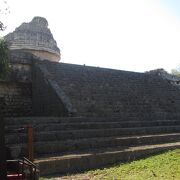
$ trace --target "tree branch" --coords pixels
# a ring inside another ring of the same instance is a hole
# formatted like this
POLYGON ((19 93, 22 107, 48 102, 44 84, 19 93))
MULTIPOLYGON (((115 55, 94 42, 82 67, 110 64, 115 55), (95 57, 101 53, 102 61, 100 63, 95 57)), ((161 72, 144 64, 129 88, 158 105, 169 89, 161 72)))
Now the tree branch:
POLYGON ((5 29, 4 25, 0 20, 0 31, 3 31, 5 29))

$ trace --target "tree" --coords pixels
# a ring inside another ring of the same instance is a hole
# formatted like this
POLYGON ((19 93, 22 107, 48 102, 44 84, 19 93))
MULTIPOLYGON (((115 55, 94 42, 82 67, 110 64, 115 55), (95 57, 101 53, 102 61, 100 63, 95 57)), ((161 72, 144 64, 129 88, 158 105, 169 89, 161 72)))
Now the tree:
MULTIPOLYGON (((6 152, 4 136, 4 123, 2 113, 2 103, 3 99, 0 99, 1 103, 0 101, 0 175, 1 179, 5 180, 6 178, 6 174, 7 170, 6 169, 6 152)), ((2 39, 0 39, 0 77, 6 76, 5 75, 8 69, 8 52, 8 48, 6 42, 2 39)), ((0 30, 2 30, 2 25, 0 28, 1 28, 0 30)))
MULTIPOLYGON (((5 180, 6 180, 7 171, 6 162, 6 150, 5 145, 4 128, 4 122, 2 113, 3 105, 2 103, 4 99, 0 98, 0 179, 5 180)), ((0 41, 0 78, 5 77, 9 69, 8 52, 9 54, 8 46, 5 40, 1 38, 0 41)), ((0 31, 3 31, 5 29, 4 25, 0 20, 0 31)))
POLYGON ((172 74, 176 76, 180 77, 180 67, 175 68, 177 69, 172 69, 171 71, 171 75, 172 74))
MULTIPOLYGON (((8 4, 6 0, 3 0, 3 4, 2 2, 0 10, 0 15, 1 17, 10 13, 10 9, 8 4)), ((0 21, 0 31, 2 31, 6 28, 5 27, 2 21, 0 21)))
MULTIPOLYGON (((2 99, 0 99, 1 103, 0 104, 0 179, 6 179, 6 172, 7 174, 6 165, 6 152, 4 136, 4 123, 2 113, 2 99)), ((7 73, 9 68, 8 55, 8 47, 6 42, 2 39, 0 41, 0 77, 4 77, 7 73)))
POLYGON ((8 75, 9 69, 9 50, 7 42, 3 39, 1 37, 0 42, 0 78, 2 78, 6 77, 7 73, 8 75))
MULTIPOLYGON (((0 37, 0 79, 5 77, 7 74, 9 70, 9 58, 7 57, 9 57, 8 53, 9 54, 8 44, 7 43, 4 39, 0 37)), ((0 15, 6 15, 10 13, 9 7, 6 0, 3 0, 3 4, 2 2, 0 10, 0 15)), ((6 30, 5 29, 5 28, 4 24, 0 19, 0 31, 6 30)))
POLYGON ((2 32, 5 28, 4 25, 0 20, 0 29, 2 32))
MULTIPOLYGON (((3 100, 4 99, 0 98, 0 129, 0 175, 1 179, 5 180, 6 178, 6 171, 7 173, 6 166, 6 153, 4 133, 4 122, 2 114, 3 105, 2 104, 3 100)), ((0 74, 2 78, 6 73, 8 65, 8 63, 6 57, 8 52, 7 45, 6 45, 4 40, 1 40, 0 43, 0 74)))
MULTIPOLYGON (((1 112, 0 113, 0 178, 3 180, 7 179, 6 178, 6 172, 7 174, 6 167, 6 150, 5 145, 4 130, 4 123, 3 118, 1 112)), ((2 109, 2 104, 0 104, 0 112, 2 109)), ((1 101, 1 97, 0 99, 1 101)))

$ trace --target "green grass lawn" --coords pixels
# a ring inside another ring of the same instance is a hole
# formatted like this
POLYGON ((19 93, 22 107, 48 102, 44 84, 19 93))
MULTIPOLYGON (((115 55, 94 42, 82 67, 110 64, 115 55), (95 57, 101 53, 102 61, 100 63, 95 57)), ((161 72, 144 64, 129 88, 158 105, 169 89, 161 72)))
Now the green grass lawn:
MULTIPOLYGON (((162 180, 180 180, 180 149, 175 149, 177 150, 170 151, 157 155, 152 156, 148 158, 127 163, 121 164, 116 165, 109 168, 100 169, 86 172, 86 173, 76 175, 72 175, 68 177, 65 178, 68 179, 79 179, 83 180, 84 179, 89 180, 87 179, 112 180, 149 180, 153 179, 162 180)), ((60 178, 49 178, 53 180, 60 179, 62 179, 60 178)), ((66 177, 61 178, 63 179, 66 177)))

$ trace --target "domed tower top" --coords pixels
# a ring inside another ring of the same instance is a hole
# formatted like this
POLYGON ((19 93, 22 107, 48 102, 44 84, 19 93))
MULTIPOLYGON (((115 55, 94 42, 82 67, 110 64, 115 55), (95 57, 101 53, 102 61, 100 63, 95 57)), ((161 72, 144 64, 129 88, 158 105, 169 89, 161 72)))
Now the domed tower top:
POLYGON ((48 22, 45 18, 36 16, 37 17, 34 17, 32 21, 31 22, 31 23, 38 24, 40 25, 38 26, 46 27, 47 29, 48 25, 48 22))
POLYGON ((41 17, 34 17, 32 21, 28 23, 24 23, 19 26, 19 27, 15 29, 15 31, 5 36, 5 38, 10 44, 10 49, 15 50, 21 50, 25 51, 30 52, 39 57, 42 59, 47 59, 53 61, 59 61, 60 59, 60 50, 57 46, 57 44, 53 37, 52 33, 48 27, 48 22, 45 18, 41 17))

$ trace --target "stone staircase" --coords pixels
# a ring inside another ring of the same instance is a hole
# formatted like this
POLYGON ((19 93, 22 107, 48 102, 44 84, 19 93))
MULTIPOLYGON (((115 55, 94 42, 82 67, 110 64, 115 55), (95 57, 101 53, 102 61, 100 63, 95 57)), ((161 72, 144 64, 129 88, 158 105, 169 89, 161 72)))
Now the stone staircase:
POLYGON ((111 118, 69 117, 32 117, 10 118, 6 118, 6 144, 11 147, 12 152, 16 152, 20 156, 27 156, 27 136, 26 132, 21 132, 11 131, 31 124, 34 128, 34 143, 35 163, 39 164, 40 171, 42 176, 53 174, 76 172, 99 167, 118 162, 131 160, 142 157, 165 150, 172 149, 180 147, 180 114, 177 113, 167 119, 162 114, 152 120, 141 119, 134 115, 125 118, 125 116, 111 118))

